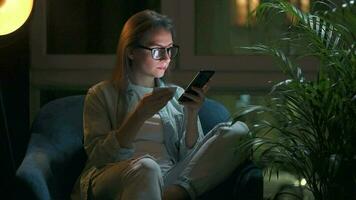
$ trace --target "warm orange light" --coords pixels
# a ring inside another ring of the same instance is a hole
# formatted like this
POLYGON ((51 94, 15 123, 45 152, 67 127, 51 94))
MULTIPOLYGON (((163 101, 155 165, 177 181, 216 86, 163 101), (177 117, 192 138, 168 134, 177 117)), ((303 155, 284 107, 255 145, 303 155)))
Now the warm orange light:
POLYGON ((0 0, 0 8, 5 2, 5 0, 0 0))
POLYGON ((304 12, 309 12, 310 10, 310 0, 300 0, 300 9, 304 12))
POLYGON ((33 5, 33 0, 0 0, 0 35, 5 35, 11 33, 15 31, 19 28, 25 23, 31 12, 33 5))
MULTIPOLYGON (((238 26, 243 26, 247 25, 249 14, 252 11, 256 9, 260 2, 259 0, 235 0, 236 11, 236 15, 235 22, 238 26)), ((255 14, 254 14, 251 19, 252 20, 254 20, 255 16, 255 14)))
POLYGON ((237 0, 235 1, 236 5, 236 24, 240 26, 242 26, 246 24, 247 23, 248 11, 248 0, 237 0))
MULTIPOLYGON (((297 7, 302 11, 306 13, 308 13, 310 10, 310 0, 290 0, 290 4, 291 3, 295 6, 297 7)), ((297 18, 293 18, 291 15, 287 14, 287 18, 294 24, 297 22, 296 19, 297 18)))
MULTIPOLYGON (((256 10, 256 9, 260 3, 260 0, 250 0, 249 5, 249 12, 251 12, 255 10, 256 10)), ((253 14, 251 18, 253 24, 254 22, 255 24, 256 16, 256 12, 253 12, 253 14)))
POLYGON ((256 9, 258 6, 260 2, 259 0, 250 0, 249 5, 249 10, 250 12, 256 9))

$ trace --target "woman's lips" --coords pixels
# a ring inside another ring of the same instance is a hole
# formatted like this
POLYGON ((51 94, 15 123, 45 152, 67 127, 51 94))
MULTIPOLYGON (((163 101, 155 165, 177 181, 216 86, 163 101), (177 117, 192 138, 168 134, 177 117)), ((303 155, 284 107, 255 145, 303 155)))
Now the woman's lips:
POLYGON ((166 70, 166 67, 158 67, 159 70, 166 70))

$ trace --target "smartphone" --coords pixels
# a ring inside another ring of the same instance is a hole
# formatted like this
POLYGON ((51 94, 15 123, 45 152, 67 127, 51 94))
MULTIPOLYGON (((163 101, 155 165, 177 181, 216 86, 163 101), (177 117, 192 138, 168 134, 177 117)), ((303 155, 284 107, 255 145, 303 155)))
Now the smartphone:
MULTIPOLYGON (((192 95, 197 95, 197 94, 193 89, 192 91, 192 87, 202 88, 210 79, 214 74, 216 72, 213 70, 202 70, 198 72, 193 79, 189 84, 185 90, 185 93, 194 94, 192 95)), ((181 102, 185 102, 190 101, 192 100, 186 97, 182 94, 179 98, 178 101, 181 102)))

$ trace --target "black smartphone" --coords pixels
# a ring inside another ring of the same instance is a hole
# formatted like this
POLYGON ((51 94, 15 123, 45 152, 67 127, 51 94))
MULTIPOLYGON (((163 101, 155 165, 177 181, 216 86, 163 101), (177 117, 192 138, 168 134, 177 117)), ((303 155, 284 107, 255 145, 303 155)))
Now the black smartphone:
MULTIPOLYGON (((197 94, 193 89, 192 91, 192 87, 202 88, 209 80, 214 74, 216 72, 212 70, 202 70, 198 72, 193 79, 189 84, 185 90, 185 93, 194 94, 192 95, 197 95, 197 94)), ((185 102, 190 101, 192 100, 186 97, 182 94, 179 98, 178 101, 181 102, 185 102)))

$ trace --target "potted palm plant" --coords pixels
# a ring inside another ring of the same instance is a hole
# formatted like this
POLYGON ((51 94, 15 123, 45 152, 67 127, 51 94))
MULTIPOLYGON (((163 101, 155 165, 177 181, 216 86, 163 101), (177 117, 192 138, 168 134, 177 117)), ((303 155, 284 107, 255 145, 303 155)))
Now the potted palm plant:
POLYGON ((248 114, 255 113, 256 120, 250 121, 252 136, 238 147, 252 148, 254 153, 254 159, 263 166, 267 166, 272 170, 287 170, 306 180, 306 186, 312 193, 315 199, 356 199, 356 193, 356 58, 355 35, 356 25, 355 6, 353 0, 339 6, 328 3, 317 2, 313 7, 319 7, 318 11, 312 11, 305 13, 289 2, 282 0, 275 0, 262 3, 256 10, 258 20, 266 17, 273 12, 285 13, 292 18, 293 22, 289 28, 289 37, 283 38, 296 46, 299 44, 303 45, 298 57, 289 55, 275 46, 261 44, 246 48, 252 51, 273 56, 277 61, 282 71, 286 74, 287 78, 274 85, 271 92, 267 97, 266 104, 246 107, 242 112, 238 112, 233 118, 233 122, 239 120, 248 114), (311 56, 318 59, 318 74, 311 79, 307 79, 303 72, 303 66, 299 66, 296 61, 300 55, 311 56))

